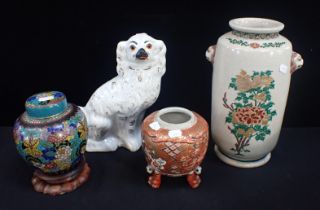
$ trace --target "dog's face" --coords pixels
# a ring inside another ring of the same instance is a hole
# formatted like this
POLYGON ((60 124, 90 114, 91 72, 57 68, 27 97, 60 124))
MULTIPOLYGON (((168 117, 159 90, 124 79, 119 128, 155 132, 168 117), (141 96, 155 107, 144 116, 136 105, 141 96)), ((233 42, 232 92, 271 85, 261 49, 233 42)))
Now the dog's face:
POLYGON ((157 65, 158 62, 163 65, 165 65, 165 56, 166 48, 163 41, 154 39, 145 33, 140 33, 131 37, 126 41, 119 42, 117 49, 117 58, 118 64, 121 62, 127 62, 132 66, 136 66, 141 65, 139 66, 157 65))

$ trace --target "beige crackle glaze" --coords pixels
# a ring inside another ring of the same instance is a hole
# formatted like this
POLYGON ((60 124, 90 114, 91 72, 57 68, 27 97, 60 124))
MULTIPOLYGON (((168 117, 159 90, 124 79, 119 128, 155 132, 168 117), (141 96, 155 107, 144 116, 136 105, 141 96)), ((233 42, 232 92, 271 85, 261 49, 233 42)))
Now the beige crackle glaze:
POLYGON ((248 168, 260 166, 269 161, 270 157, 270 153, 276 145, 278 140, 285 110, 292 72, 302 67, 303 61, 300 55, 292 51, 292 46, 290 41, 278 33, 284 28, 284 24, 274 20, 258 18, 238 18, 230 21, 229 25, 234 30, 221 36, 218 40, 217 45, 210 46, 206 52, 206 56, 209 61, 213 63, 212 104, 212 115, 211 130, 216 146, 215 150, 219 158, 226 163, 238 167, 248 168), (248 75, 253 75, 254 71, 260 72, 270 70, 274 81, 274 88, 270 90, 271 96, 271 100, 274 104, 272 109, 276 110, 276 115, 269 121, 267 125, 271 132, 267 135, 263 141, 251 140, 246 152, 242 155, 236 155, 232 149, 236 142, 235 137, 230 131, 226 122, 226 117, 230 111, 224 107, 222 101, 226 92, 229 103, 235 102, 238 93, 229 87, 230 80, 240 74, 241 70, 245 70, 248 75))

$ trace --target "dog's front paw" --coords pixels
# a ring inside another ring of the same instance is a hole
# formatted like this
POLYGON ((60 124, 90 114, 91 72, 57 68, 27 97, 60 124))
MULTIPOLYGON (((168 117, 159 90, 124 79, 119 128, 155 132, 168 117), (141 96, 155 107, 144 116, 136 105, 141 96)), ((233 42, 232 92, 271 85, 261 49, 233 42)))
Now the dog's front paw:
POLYGON ((140 139, 136 138, 131 138, 133 139, 127 139, 125 144, 124 147, 125 147, 132 152, 134 152, 140 149, 142 143, 140 139))
POLYGON ((119 140, 115 138, 111 137, 100 141, 92 140, 93 139, 88 139, 86 147, 86 151, 91 152, 104 152, 115 151, 118 147, 119 140))

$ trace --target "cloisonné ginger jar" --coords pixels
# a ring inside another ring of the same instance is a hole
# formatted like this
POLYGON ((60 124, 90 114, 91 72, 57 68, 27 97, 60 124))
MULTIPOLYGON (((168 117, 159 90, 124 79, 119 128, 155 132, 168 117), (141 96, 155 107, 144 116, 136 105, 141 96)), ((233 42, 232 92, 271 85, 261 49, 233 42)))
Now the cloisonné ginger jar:
POLYGON ((16 120, 13 131, 15 144, 18 152, 25 161, 35 168, 35 171, 32 179, 32 183, 36 191, 51 195, 60 195, 74 190, 86 181, 89 175, 90 169, 87 164, 84 157, 85 148, 87 140, 87 125, 85 116, 81 110, 74 104, 68 103, 64 94, 57 91, 53 91, 36 94, 28 98, 25 104, 26 111, 16 120))
POLYGON ((187 109, 179 107, 168 107, 155 112, 145 118, 142 125, 143 147, 148 165, 147 166, 147 172, 151 174, 148 181, 149 185, 154 188, 159 188, 161 183, 161 175, 172 176, 170 177, 187 176, 187 181, 192 188, 198 187, 201 181, 200 177, 201 169, 200 165, 206 153, 208 144, 208 124, 200 115, 187 109))
POLYGON ((211 129, 213 138, 215 142, 215 151, 217 155, 223 162, 236 167, 249 168, 261 166, 268 162, 271 156, 271 152, 276 146, 280 133, 288 95, 291 77, 292 73, 303 66, 303 60, 299 54, 293 51, 291 42, 279 33, 284 28, 284 24, 278 21, 260 18, 238 18, 230 21, 229 24, 232 30, 219 38, 217 44, 209 47, 206 53, 206 57, 213 64, 212 95, 212 116, 211 129))

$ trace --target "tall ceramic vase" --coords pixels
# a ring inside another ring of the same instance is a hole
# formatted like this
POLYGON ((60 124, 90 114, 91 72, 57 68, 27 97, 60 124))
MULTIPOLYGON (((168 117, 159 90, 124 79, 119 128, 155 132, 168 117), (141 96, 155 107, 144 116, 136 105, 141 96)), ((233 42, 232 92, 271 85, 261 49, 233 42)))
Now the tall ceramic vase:
POLYGON ((212 102, 212 118, 211 129, 215 144, 215 151, 218 157, 225 163, 238 167, 247 168, 258 167, 268 162, 271 156, 270 152, 273 150, 277 143, 281 128, 290 84, 291 74, 303 65, 303 61, 300 55, 292 51, 292 46, 290 41, 278 33, 285 27, 282 23, 274 20, 258 18, 239 18, 234 19, 229 22, 232 31, 225 34, 220 37, 216 45, 209 47, 206 53, 206 57, 213 65, 212 102))

